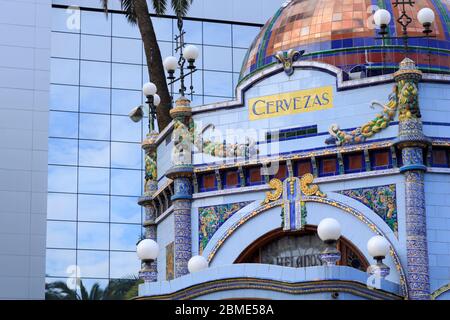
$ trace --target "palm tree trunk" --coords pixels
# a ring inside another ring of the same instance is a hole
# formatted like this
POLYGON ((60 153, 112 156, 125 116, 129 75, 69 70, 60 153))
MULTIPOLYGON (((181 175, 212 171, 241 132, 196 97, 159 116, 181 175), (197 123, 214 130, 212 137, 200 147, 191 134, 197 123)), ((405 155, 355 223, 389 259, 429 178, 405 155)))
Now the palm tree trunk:
POLYGON ((160 50, 157 41, 156 36, 150 16, 148 6, 146 0, 135 0, 135 11, 137 19, 137 22, 144 46, 149 75, 152 81, 157 87, 159 95, 161 99, 161 103, 157 110, 157 117, 158 127, 161 132, 165 127, 169 125, 172 120, 169 112, 172 104, 171 96, 170 95, 167 84, 160 50))

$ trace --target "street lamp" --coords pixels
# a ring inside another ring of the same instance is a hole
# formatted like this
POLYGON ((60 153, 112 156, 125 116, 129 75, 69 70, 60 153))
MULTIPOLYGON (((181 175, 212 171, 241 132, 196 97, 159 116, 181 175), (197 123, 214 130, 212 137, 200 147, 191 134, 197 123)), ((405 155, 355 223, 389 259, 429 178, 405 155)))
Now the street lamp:
POLYGON ((190 273, 192 273, 200 271, 205 269, 208 268, 208 261, 203 256, 199 255, 195 256, 193 256, 188 262, 188 269, 190 273))
POLYGON ((368 269, 369 274, 378 275, 382 278, 384 278, 389 275, 390 271, 389 267, 383 263, 383 259, 389 254, 390 248, 390 244, 384 237, 380 236, 375 236, 368 240, 367 247, 369 253, 374 259, 376 261, 376 265, 371 265, 368 269))
POLYGON ((397 21, 402 27, 403 35, 400 37, 388 36, 388 26, 391 21, 391 15, 389 11, 382 9, 377 10, 374 15, 374 23, 381 29, 378 33, 381 37, 375 39, 403 39, 404 44, 405 54, 408 50, 408 40, 412 38, 418 38, 416 39, 434 37, 436 36, 429 36, 432 32, 431 26, 435 19, 435 15, 432 9, 428 8, 424 8, 419 11, 417 17, 418 21, 422 24, 424 28, 423 32, 425 36, 408 36, 408 26, 414 21, 408 14, 407 6, 414 7, 414 0, 395 0, 393 4, 394 8, 401 6, 401 13, 397 21))
POLYGON ((317 231, 319 238, 326 244, 326 248, 319 254, 319 258, 329 266, 335 265, 340 260, 341 256, 340 252, 336 249, 337 241, 341 235, 341 227, 338 221, 332 218, 326 218, 321 221, 318 226, 317 231))
POLYGON ((138 257, 142 262, 142 267, 139 273, 139 277, 145 281, 151 281, 155 279, 156 271, 155 266, 153 266, 153 263, 156 259, 159 253, 159 246, 154 240, 150 239, 142 239, 137 245, 136 252, 138 257))
POLYGON ((144 85, 142 91, 147 100, 146 102, 146 106, 139 106, 135 108, 130 112, 129 117, 133 122, 137 122, 141 121, 145 114, 149 114, 149 133, 153 132, 155 129, 154 123, 156 119, 156 108, 161 102, 161 98, 156 94, 157 90, 156 86, 153 82, 149 82, 144 85))
POLYGON ((180 81, 180 87, 179 92, 182 98, 185 96, 186 89, 185 84, 185 78, 190 75, 191 83, 190 89, 191 101, 194 92, 194 88, 192 82, 192 76, 197 70, 195 62, 199 56, 199 50, 196 46, 192 45, 185 46, 184 38, 185 32, 183 29, 183 22, 182 17, 178 17, 178 25, 179 35, 175 36, 176 45, 175 52, 179 53, 179 58, 172 56, 165 58, 163 63, 164 67, 168 73, 168 77, 167 78, 169 81, 168 85, 170 85, 172 94, 173 96, 173 86, 176 82, 180 81), (178 78, 174 75, 178 67, 180 70, 180 74, 178 78), (188 65, 186 69, 189 71, 185 74, 185 67, 186 61, 188 65))

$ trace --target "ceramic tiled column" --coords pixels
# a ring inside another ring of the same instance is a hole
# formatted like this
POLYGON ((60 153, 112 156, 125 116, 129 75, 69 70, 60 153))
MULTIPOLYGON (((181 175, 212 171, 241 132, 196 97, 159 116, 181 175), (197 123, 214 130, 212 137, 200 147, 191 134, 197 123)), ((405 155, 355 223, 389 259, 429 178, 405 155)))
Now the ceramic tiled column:
POLYGON ((188 273, 187 264, 192 255, 191 220, 192 186, 193 169, 192 162, 192 144, 193 140, 192 123, 190 101, 183 97, 176 101, 175 106, 171 111, 171 115, 174 120, 174 127, 172 139, 174 143, 172 155, 172 167, 165 175, 174 181, 174 194, 172 198, 174 210, 174 250, 175 278, 182 276, 188 273))
MULTIPOLYGON (((156 209, 152 199, 153 194, 157 191, 158 187, 157 178, 157 156, 156 152, 157 148, 156 140, 157 142, 158 132, 153 131, 148 134, 146 139, 142 143, 142 147, 145 152, 145 174, 144 195, 139 200, 139 204, 145 209, 145 219, 143 223, 145 230, 145 238, 157 241, 157 228, 155 220, 156 218, 156 209)), ((139 276, 147 281, 157 281, 157 261, 151 262, 143 262, 141 271, 139 276)))
POLYGON ((424 175, 426 168, 423 162, 423 151, 429 144, 423 133, 418 94, 419 90, 418 84, 421 79, 422 75, 412 60, 406 58, 400 65, 400 70, 394 74, 397 85, 399 116, 399 134, 395 145, 401 150, 403 166, 399 169, 405 176, 406 214, 407 258, 407 278, 409 293, 409 299, 416 300, 425 300, 430 299, 430 292, 426 221, 424 182, 424 175))

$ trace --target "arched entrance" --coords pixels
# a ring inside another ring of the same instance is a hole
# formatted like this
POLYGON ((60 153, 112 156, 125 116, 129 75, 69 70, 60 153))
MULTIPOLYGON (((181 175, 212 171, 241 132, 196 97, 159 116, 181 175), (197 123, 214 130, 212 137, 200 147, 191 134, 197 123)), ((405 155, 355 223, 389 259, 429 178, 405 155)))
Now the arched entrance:
MULTIPOLYGON (((266 234, 259 238, 244 250, 234 263, 257 263, 272 264, 291 267, 307 267, 321 265, 323 264, 318 256, 325 244, 317 237, 316 227, 307 225, 303 230, 295 232, 285 232, 280 228, 266 234)), ((369 265, 363 254, 348 240, 341 236, 337 245, 341 255, 341 260, 337 263, 340 265, 349 266, 362 271, 366 271, 369 265)))

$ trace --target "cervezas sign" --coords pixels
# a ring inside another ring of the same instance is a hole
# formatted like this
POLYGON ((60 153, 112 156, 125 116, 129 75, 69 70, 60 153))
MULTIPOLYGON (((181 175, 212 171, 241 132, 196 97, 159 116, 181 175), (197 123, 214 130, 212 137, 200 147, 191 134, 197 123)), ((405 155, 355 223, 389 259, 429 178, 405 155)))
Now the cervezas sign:
POLYGON ((250 120, 256 120, 293 114, 323 110, 333 108, 333 87, 330 86, 318 88, 298 91, 249 99, 248 103, 249 117, 250 120))

